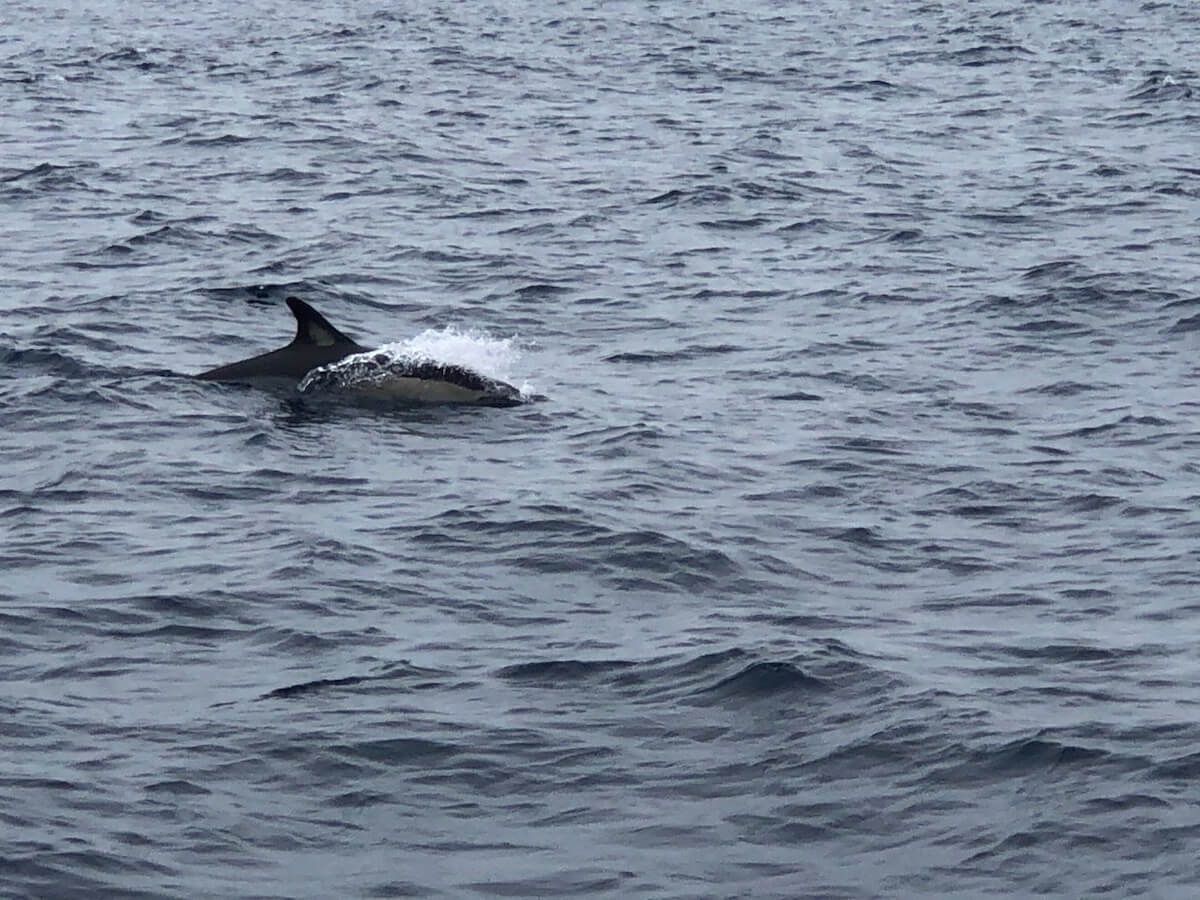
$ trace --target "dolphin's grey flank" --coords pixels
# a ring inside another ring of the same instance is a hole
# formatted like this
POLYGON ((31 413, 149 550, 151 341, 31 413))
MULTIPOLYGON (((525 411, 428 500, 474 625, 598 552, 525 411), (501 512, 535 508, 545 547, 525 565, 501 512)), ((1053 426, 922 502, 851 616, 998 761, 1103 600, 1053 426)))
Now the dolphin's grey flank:
MULTIPOLYGON (((296 297, 288 297, 285 301, 297 319, 297 334, 286 347, 200 373, 196 378, 205 380, 254 384, 264 386, 280 385, 294 388, 314 370, 353 355, 369 353, 370 349, 359 344, 335 328, 311 306, 296 297)), ((458 365, 399 360, 387 363, 369 356, 359 368, 372 377, 358 392, 365 396, 419 403, 460 403, 499 406, 521 403, 519 391, 507 383, 486 377, 458 365)), ((318 376, 311 380, 319 386, 337 386, 336 380, 318 376)))

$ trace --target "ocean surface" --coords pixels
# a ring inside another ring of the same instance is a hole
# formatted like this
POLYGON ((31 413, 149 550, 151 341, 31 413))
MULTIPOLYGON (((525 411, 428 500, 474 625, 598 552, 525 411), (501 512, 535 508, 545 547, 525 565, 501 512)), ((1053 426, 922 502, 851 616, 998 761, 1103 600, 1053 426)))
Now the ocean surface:
POLYGON ((656 898, 1200 897, 1200 8, 1190 2, 585 2, 534 3, 218 0, 65 4, 6 4, 0 49, 0 895, 8 898, 652 897, 656 898), (410 346, 519 386, 529 401, 513 409, 360 405, 195 381, 189 375, 290 341, 287 295, 301 296, 362 344, 410 346))

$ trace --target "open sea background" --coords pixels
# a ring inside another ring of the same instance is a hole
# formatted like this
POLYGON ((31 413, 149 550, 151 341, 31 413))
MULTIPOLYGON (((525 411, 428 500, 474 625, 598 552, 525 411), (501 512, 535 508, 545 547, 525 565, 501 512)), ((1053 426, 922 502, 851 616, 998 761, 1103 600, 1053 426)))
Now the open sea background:
POLYGON ((103 2, 6 4, 0 34, 0 566, 0 897, 54 898, 1150 896, 1200 896, 1200 401, 1200 73, 1200 8, 1190 2, 650 2, 103 2), (439 345, 541 398, 515 409, 383 409, 313 403, 185 376, 289 341, 288 294, 300 295, 361 342, 439 345))

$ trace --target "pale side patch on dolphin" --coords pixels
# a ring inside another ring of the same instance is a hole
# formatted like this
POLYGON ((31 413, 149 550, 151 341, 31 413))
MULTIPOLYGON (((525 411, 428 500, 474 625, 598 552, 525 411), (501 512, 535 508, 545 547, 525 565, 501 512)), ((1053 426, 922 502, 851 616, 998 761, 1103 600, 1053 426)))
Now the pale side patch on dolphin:
POLYGON ((325 388, 344 389, 365 397, 415 403, 492 405, 496 407, 521 403, 520 391, 507 383, 486 377, 460 366, 427 360, 396 360, 362 346, 332 326, 324 317, 305 302, 290 296, 285 301, 297 319, 297 334, 291 343, 283 348, 203 372, 195 377, 205 380, 297 388, 302 392, 325 388), (335 365, 349 357, 359 357, 343 366, 335 365))
POLYGON ((499 406, 517 405, 522 402, 520 391, 507 383, 480 374, 460 365, 442 362, 422 356, 397 356, 385 350, 357 354, 318 368, 307 374, 297 387, 301 393, 351 391, 357 396, 370 399, 429 404, 465 404, 499 406))

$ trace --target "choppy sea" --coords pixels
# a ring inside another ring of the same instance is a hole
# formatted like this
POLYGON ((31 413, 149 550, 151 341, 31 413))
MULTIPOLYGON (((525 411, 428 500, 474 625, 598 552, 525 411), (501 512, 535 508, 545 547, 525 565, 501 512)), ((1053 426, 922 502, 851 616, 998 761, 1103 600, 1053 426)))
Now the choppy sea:
POLYGON ((15 898, 642 897, 849 898, 1200 895, 1200 76, 1200 8, 1190 2, 586 2, 535 3, 218 0, 67 4, 16 2, 4 7, 0 44, 0 897, 15 898), (288 295, 300 296, 361 343, 415 346, 523 387, 531 401, 513 409, 332 406, 187 376, 288 342, 288 295))

